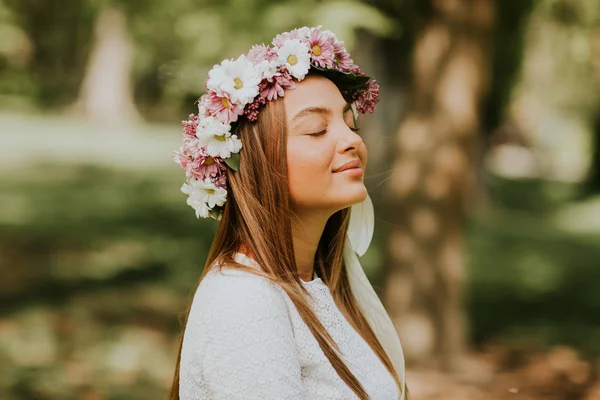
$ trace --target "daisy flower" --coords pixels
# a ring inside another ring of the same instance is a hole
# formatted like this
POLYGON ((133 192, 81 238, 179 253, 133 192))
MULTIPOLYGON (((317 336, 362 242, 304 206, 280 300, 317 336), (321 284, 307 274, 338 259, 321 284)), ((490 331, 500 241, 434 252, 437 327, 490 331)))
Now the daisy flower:
POLYGON ((187 170, 187 166, 194 160, 193 154, 191 153, 190 149, 185 146, 181 146, 179 150, 180 151, 174 151, 173 158, 174 161, 178 164, 185 170, 187 170))
POLYGON ((253 98, 258 95, 258 86, 261 80, 260 72, 255 68, 253 63, 246 59, 245 55, 242 55, 235 60, 225 60, 219 65, 215 65, 209 72, 209 78, 207 82, 208 89, 214 90, 219 89, 229 94, 231 100, 235 103, 239 103, 242 107, 253 100, 253 98))
POLYGON ((209 217, 209 211, 216 206, 223 206, 226 201, 227 192, 226 189, 219 187, 212 183, 209 177, 203 180, 190 180, 189 182, 182 185, 181 190, 183 193, 188 195, 187 204, 191 206, 196 212, 197 217, 205 218, 209 217))
POLYGON ((188 162, 193 161, 196 157, 196 155, 200 150, 202 146, 200 142, 196 136, 192 137, 184 136, 182 142, 182 144, 179 151, 174 154, 174 160, 179 163, 181 167, 185 169, 188 162))
POLYGON ((199 150, 193 160, 187 163, 186 168, 186 176, 189 178, 202 179, 211 178, 211 180, 222 174, 224 174, 226 170, 226 166, 223 159, 209 156, 205 149, 203 147, 200 152, 199 150))
POLYGON ((203 118, 198 125, 196 132, 196 137, 200 142, 202 146, 206 146, 208 142, 212 136, 224 136, 230 132, 230 125, 221 122, 218 118, 212 116, 208 116, 210 117, 203 118))
POLYGON ((349 54, 346 50, 344 46, 344 41, 334 41, 334 54, 335 52, 334 63, 335 67, 339 70, 346 73, 351 72, 354 67, 354 63, 349 54))
POLYGON ((198 106, 198 116, 201 118, 205 117, 210 115, 210 114, 206 107, 206 100, 208 96, 209 95, 205 94, 201 96, 197 102, 198 106))
POLYGON ((200 122, 197 131, 197 136, 200 142, 205 148, 207 154, 212 157, 218 157, 224 159, 229 158, 232 153, 237 153, 241 150, 242 144, 236 135, 232 135, 230 132, 230 126, 222 123, 216 117, 207 117, 200 122))
POLYGON ((308 46, 312 55, 312 62, 320 67, 330 69, 334 67, 335 50, 334 45, 335 38, 317 28, 313 28, 308 39, 308 46))
POLYGON ((310 34, 310 28, 306 27, 296 28, 289 32, 286 32, 279 34, 273 39, 272 44, 278 48, 283 47, 288 40, 295 39, 305 40, 310 34))
MULTIPOLYGON (((242 150, 242 142, 232 131, 232 125, 241 118, 245 121, 257 121, 261 111, 269 101, 283 97, 287 89, 294 89, 297 81, 303 80, 312 68, 337 71, 358 76, 366 76, 351 58, 342 41, 337 39, 334 33, 319 26, 314 28, 304 27, 279 34, 272 40, 272 46, 261 44, 253 46, 248 52, 235 59, 227 59, 211 69, 205 82, 206 92, 197 101, 198 115, 190 114, 188 119, 182 122, 183 139, 179 150, 174 152, 173 159, 185 170, 187 181, 181 188, 182 192, 188 195, 187 204, 194 208, 197 217, 220 219, 222 208, 227 200, 227 182, 229 174, 238 170, 239 159, 229 159, 242 150), (228 171, 228 164, 233 170, 228 171)), ((379 85, 373 78, 361 87, 341 88, 342 95, 351 103, 354 120, 360 113, 373 112, 379 99, 379 85)))
POLYGON ((284 97, 284 89, 293 89, 296 87, 292 76, 289 71, 284 69, 269 78, 265 78, 259 87, 260 91, 260 96, 268 101, 275 100, 279 97, 284 97))
MULTIPOLYGON (((277 73, 279 68, 279 64, 278 60, 268 61, 264 60, 255 65, 255 67, 260 73, 263 80, 266 79, 270 79, 277 73)), ((259 86, 260 89, 260 83, 259 86)), ((261 81, 262 84, 262 79, 261 81)))
MULTIPOLYGON (((321 30, 322 33, 333 38, 335 42, 336 40, 337 42, 337 38, 335 34, 335 33, 328 29, 324 30, 321 30)), ((321 28, 321 24, 319 27, 316 28, 320 29, 321 28)))
POLYGON ((287 68, 293 77, 299 80, 302 80, 308 72, 310 67, 310 55, 308 46, 297 39, 291 39, 286 41, 282 47, 277 50, 278 58, 279 62, 287 68))
POLYGON ((237 121, 238 117, 243 114, 243 107, 238 103, 233 102, 230 95, 226 92, 217 89, 215 90, 210 90, 204 102, 204 106, 209 113, 223 123, 226 124, 237 121))
POLYGON ((274 61, 277 57, 277 53, 270 47, 263 44, 259 45, 255 45, 247 52, 246 59, 255 64, 259 64, 263 61, 274 61))

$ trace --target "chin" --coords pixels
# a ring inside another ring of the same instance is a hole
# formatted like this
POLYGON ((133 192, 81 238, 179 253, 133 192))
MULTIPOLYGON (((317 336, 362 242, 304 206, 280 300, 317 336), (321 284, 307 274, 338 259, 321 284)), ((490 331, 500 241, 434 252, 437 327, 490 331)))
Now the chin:
POLYGON ((340 203, 342 204, 340 208, 341 209, 353 206, 353 205, 358 204, 364 201, 368 194, 366 187, 365 187, 363 183, 360 187, 355 188, 351 191, 349 190, 344 192, 343 198, 340 198, 340 203))

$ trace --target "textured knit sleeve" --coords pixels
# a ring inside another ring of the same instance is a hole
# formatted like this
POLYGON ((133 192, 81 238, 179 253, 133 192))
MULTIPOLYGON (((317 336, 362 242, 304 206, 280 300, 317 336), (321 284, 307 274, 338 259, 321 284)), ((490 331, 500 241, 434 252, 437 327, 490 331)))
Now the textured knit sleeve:
POLYGON ((287 399, 302 399, 302 381, 295 340, 286 303, 282 292, 264 278, 237 271, 213 271, 205 277, 195 295, 185 331, 180 366, 180 400, 186 400, 287 399))

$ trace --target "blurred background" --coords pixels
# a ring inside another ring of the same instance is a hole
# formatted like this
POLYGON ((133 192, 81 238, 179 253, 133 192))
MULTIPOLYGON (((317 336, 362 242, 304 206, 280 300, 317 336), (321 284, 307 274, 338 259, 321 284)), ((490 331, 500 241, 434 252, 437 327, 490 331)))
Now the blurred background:
POLYGON ((179 321, 197 284, 217 223, 196 219, 180 190, 185 174, 171 159, 180 142, 180 121, 193 111, 210 67, 294 27, 323 25, 344 39, 355 61, 382 85, 379 110, 361 120, 363 134, 371 152, 366 182, 376 206, 376 236, 362 263, 396 324, 406 352, 409 384, 414 399, 600 399, 600 2, 589 0, 0 0, 0 399, 163 399, 170 385, 180 336, 179 321))

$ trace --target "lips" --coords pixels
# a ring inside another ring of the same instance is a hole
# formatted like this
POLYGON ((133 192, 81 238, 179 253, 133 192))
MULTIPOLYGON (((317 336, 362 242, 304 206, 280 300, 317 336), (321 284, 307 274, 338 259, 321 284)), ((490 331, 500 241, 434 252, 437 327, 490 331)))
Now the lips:
POLYGON ((357 159, 349 162, 339 167, 333 171, 335 173, 345 171, 350 169, 361 168, 361 164, 360 160, 357 159))

